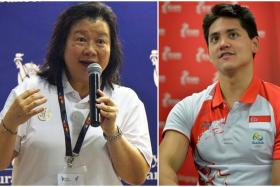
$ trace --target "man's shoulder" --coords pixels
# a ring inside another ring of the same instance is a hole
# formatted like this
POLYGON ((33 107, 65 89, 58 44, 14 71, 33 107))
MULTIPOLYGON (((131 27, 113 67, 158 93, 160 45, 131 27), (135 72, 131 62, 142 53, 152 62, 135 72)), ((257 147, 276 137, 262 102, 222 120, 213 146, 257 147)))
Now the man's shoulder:
POLYGON ((269 91, 278 93, 279 95, 280 91, 280 87, 277 85, 269 82, 263 81, 262 82, 263 86, 264 84, 265 89, 269 91))
POLYGON ((271 104, 275 107, 280 109, 280 99, 279 101, 280 93, 280 87, 272 83, 267 82, 263 81, 262 80, 262 85, 260 93, 261 96, 263 97, 271 104))

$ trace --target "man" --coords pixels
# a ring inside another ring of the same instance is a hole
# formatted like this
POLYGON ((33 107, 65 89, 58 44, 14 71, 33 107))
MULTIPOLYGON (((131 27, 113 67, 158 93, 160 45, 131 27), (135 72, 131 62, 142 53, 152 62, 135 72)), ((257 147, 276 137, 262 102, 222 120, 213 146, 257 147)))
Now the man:
POLYGON ((159 160, 160 168, 160 184, 177 184, 178 180, 176 173, 184 162, 189 146, 192 147, 195 164, 199 174, 199 183, 203 185, 261 185, 280 184, 280 163, 280 137, 279 133, 280 127, 280 103, 277 99, 280 94, 280 88, 259 79, 253 72, 253 59, 259 48, 259 41, 256 24, 252 13, 246 8, 239 5, 225 4, 218 4, 211 9, 211 13, 204 17, 203 24, 204 36, 208 47, 210 59, 219 72, 218 82, 210 86, 204 91, 185 98, 174 107, 168 116, 164 130, 164 137, 160 146, 159 160))

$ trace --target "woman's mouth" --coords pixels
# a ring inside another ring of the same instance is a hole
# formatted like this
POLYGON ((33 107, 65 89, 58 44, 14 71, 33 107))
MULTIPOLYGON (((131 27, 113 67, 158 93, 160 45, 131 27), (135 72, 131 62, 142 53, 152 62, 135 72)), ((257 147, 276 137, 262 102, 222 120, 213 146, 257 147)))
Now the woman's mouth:
POLYGON ((89 65, 96 62, 89 60, 81 60, 79 61, 82 65, 87 67, 89 65))

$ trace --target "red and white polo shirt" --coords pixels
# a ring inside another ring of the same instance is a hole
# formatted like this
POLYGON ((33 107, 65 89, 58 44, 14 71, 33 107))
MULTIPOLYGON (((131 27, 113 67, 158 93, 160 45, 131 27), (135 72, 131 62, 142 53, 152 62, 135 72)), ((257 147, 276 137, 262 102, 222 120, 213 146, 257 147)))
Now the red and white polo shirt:
POLYGON ((248 88, 239 101, 234 103, 230 111, 222 96, 220 88, 219 82, 212 85, 203 91, 188 97, 177 103, 168 116, 164 130, 174 130, 183 134, 188 138, 193 149, 195 164, 199 173, 199 183, 210 185, 267 185, 271 184, 272 159, 280 159, 280 137, 279 133, 280 127, 280 88, 270 83, 265 82, 254 76, 252 81, 248 88))

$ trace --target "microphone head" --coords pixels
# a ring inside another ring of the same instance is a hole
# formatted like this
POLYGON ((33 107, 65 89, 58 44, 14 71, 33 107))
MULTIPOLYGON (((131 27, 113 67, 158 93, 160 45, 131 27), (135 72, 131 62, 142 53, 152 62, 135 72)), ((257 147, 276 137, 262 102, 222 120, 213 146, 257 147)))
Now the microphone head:
POLYGON ((91 63, 93 64, 89 64, 87 68, 88 68, 88 74, 95 74, 93 73, 101 74, 102 69, 100 65, 97 63, 91 63))

